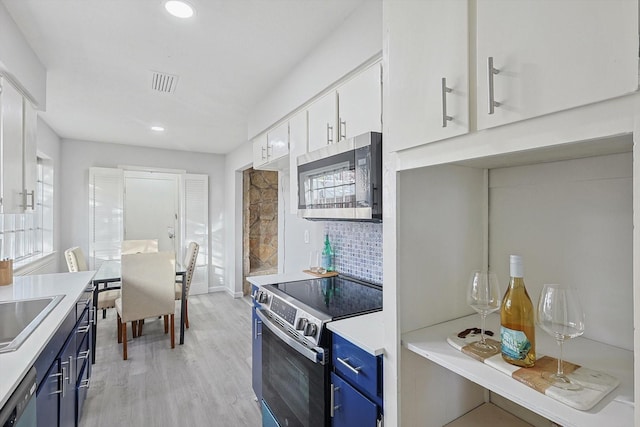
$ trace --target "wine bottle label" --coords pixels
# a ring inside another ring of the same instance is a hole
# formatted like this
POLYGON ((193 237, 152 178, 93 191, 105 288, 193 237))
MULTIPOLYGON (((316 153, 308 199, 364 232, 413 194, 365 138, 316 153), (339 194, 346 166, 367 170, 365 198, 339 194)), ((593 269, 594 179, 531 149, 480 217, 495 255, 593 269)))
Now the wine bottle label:
POLYGON ((514 360, 525 360, 531 348, 531 343, 524 332, 519 330, 514 330, 501 326, 501 348, 502 354, 514 360))

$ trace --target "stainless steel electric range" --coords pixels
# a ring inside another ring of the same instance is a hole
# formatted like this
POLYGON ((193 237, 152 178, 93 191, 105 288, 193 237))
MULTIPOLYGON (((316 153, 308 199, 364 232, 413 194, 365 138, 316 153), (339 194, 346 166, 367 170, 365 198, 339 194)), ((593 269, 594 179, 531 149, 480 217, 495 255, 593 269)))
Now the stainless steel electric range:
POLYGON ((325 325, 331 321, 382 310, 382 287, 341 275, 335 277, 304 280, 263 286, 255 296, 256 300, 261 306, 255 311, 262 322, 262 381, 263 427, 328 427, 330 423, 329 413, 330 361, 331 335, 325 325))

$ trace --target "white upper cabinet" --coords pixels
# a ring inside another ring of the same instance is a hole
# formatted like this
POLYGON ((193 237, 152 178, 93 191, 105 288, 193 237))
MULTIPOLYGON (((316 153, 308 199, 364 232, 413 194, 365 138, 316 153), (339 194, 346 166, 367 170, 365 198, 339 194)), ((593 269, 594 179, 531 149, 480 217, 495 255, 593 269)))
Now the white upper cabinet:
POLYGON ((289 123, 289 133, 290 155, 289 159, 290 165, 289 171, 290 185, 290 214, 297 214, 298 204, 298 186, 297 163, 297 157, 307 152, 307 140, 308 136, 307 121, 307 111, 301 111, 290 118, 289 123))
POLYGON ((484 129, 619 96, 636 90, 638 86, 638 0, 573 0, 553 1, 531 0, 510 1, 498 0, 478 0, 477 5, 477 129, 484 129), (489 72, 489 59, 493 61, 493 73, 489 72), (490 113, 491 98, 496 103, 490 113))
POLYGON ((28 209, 35 209, 35 191, 37 187, 37 113, 35 109, 27 99, 23 98, 23 115, 24 119, 23 138, 23 185, 27 192, 28 209))
POLYGON ((271 162, 289 155, 289 123, 285 122, 267 133, 268 155, 270 163, 271 162))
POLYGON ((339 140, 356 136, 371 131, 382 132, 382 118, 381 77, 382 69, 380 63, 376 63, 347 81, 337 89, 338 97, 338 109, 339 123, 337 135, 339 140))
POLYGON ((257 169, 268 162, 267 153, 267 138, 266 134, 262 134, 257 137, 253 139, 252 143, 253 151, 253 168, 257 169))
POLYGON ((385 12, 388 29, 388 94, 385 124, 389 137, 385 142, 392 151, 403 149, 467 133, 469 129, 468 50, 467 1, 430 0, 426 1, 395 1, 385 2, 385 12))
POLYGON ((259 136, 253 141, 253 155, 254 161, 253 165, 254 169, 273 170, 285 169, 288 165, 289 143, 289 125, 287 121, 265 133, 259 136))
POLYGON ((36 134, 37 118, 36 113, 31 105, 14 86, 4 79, 0 79, 0 139, 2 150, 2 213, 20 213, 33 210, 35 205, 36 170, 36 134))
POLYGON ((311 104, 307 109, 308 115, 308 151, 313 151, 338 141, 337 118, 337 95, 335 91, 331 91, 311 104))

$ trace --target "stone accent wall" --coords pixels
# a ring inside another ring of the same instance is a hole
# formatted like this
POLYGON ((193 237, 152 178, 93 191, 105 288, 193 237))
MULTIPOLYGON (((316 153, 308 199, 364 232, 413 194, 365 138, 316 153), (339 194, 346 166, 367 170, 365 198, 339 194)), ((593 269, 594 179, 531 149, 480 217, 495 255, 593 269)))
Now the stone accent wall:
POLYGON ((278 261, 278 173, 274 171, 266 171, 249 169, 243 173, 244 205, 244 212, 243 231, 244 273, 245 277, 251 275, 277 273, 278 261))

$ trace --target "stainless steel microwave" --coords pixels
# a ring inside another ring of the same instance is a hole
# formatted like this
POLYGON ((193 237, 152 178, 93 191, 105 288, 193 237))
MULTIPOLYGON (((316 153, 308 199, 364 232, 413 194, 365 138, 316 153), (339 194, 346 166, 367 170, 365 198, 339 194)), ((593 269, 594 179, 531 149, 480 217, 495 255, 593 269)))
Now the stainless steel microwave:
POLYGON ((344 220, 382 222, 382 134, 377 132, 369 132, 364 134, 335 143, 298 157, 297 161, 298 187, 298 215, 309 220, 344 220))

